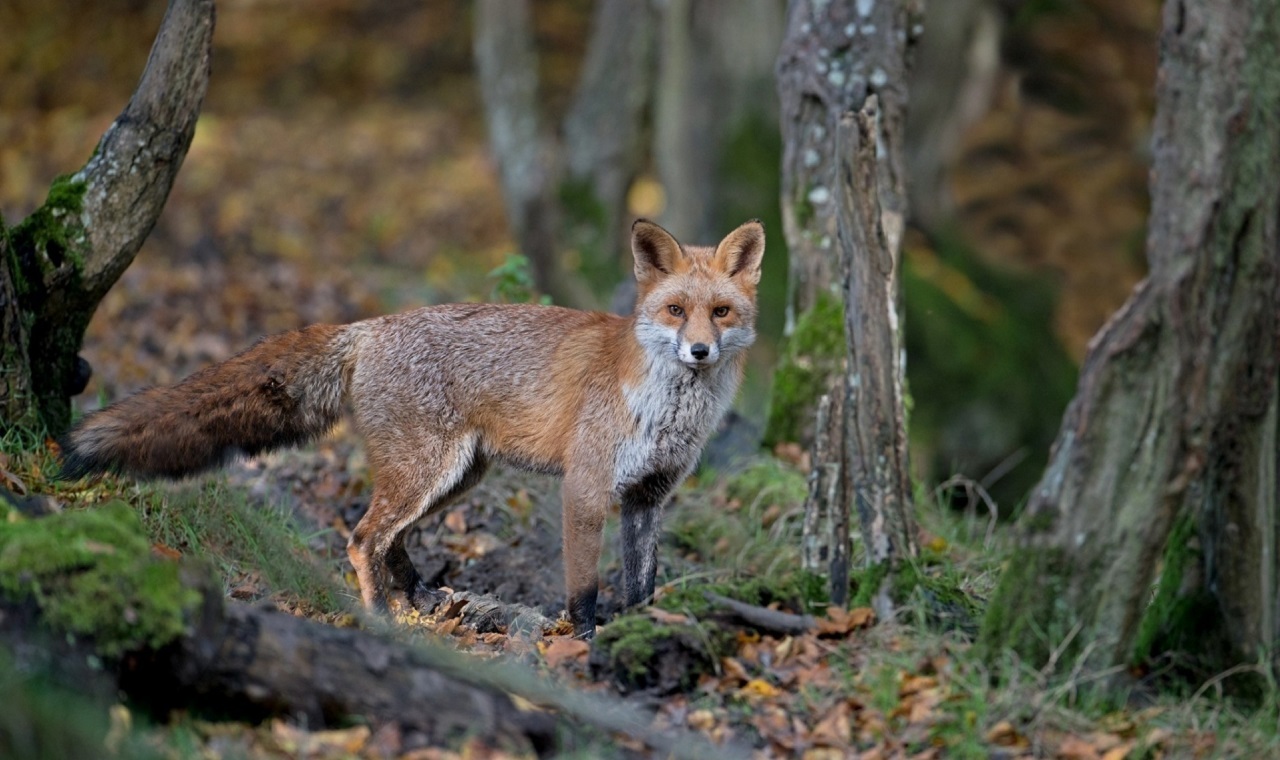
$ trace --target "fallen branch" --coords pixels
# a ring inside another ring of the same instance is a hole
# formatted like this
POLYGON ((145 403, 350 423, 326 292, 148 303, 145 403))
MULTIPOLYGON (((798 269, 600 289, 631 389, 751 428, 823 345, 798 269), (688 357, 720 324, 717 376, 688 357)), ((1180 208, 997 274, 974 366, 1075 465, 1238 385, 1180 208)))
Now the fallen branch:
POLYGON ((809 615, 798 615, 749 604, 710 592, 704 592, 704 597, 710 602, 726 609, 743 622, 763 632, 781 635, 797 635, 817 630, 817 620, 809 615))

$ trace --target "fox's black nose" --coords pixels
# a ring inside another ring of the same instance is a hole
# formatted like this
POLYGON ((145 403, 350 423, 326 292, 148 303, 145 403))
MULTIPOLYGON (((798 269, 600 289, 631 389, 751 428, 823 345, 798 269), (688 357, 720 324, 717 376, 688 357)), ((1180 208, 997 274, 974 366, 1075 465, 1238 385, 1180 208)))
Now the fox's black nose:
POLYGON ((698 360, 704 359, 710 354, 710 350, 709 346, 703 343, 695 343, 690 348, 690 352, 693 357, 698 360))

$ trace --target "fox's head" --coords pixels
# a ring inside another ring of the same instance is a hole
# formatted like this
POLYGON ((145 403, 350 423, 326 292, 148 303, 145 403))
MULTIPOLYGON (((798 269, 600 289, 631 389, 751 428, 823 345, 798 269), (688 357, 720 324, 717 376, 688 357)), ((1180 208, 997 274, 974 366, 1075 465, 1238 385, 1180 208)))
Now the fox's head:
POLYGON ((673 236, 657 224, 641 219, 632 224, 632 245, 638 291, 636 304, 637 336, 651 355, 668 357, 693 369, 712 367, 743 352, 755 339, 756 294, 765 242, 764 226, 756 219, 743 224, 713 247, 682 246, 673 236))

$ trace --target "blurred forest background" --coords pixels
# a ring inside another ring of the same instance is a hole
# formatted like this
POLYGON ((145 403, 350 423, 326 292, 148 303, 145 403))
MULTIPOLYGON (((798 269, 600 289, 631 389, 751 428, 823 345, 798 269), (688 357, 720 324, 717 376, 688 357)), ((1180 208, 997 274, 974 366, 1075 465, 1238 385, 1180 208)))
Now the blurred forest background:
MULTIPOLYGON (((209 362, 225 358, 261 335, 310 323, 347 321, 420 304, 492 298, 491 271, 516 250, 489 145, 472 50, 472 4, 461 0, 220 0, 212 78, 193 144, 157 228, 93 319, 83 352, 96 372, 81 406, 92 407, 146 385, 173 382, 209 362)), ((927 484, 961 473, 989 487, 1004 511, 1014 508, 1039 476, 1087 342, 1143 274, 1147 168, 1159 8, 1157 0, 950 0, 930 3, 911 87, 908 132, 912 224, 905 248, 904 279, 913 465, 927 484)), ((770 376, 785 325, 786 249, 778 207, 780 150, 773 66, 783 29, 781 0, 667 0, 658 29, 657 94, 646 110, 644 133, 651 156, 628 192, 628 214, 653 217, 686 242, 711 242, 748 217, 761 217, 770 231, 759 343, 740 408, 752 420, 763 422, 770 376), (680 177, 682 156, 697 156, 707 167, 696 183, 680 177)), ((0 8, 0 214, 11 224, 38 207, 54 176, 80 168, 132 92, 164 10, 164 0, 9 0, 0 8)), ((554 132, 571 105, 591 29, 593 3, 583 0, 538 0, 534 7, 542 124, 554 132)), ((585 284, 577 306, 608 307, 615 286, 630 275, 628 252, 587 250, 570 238, 561 263, 585 284)))

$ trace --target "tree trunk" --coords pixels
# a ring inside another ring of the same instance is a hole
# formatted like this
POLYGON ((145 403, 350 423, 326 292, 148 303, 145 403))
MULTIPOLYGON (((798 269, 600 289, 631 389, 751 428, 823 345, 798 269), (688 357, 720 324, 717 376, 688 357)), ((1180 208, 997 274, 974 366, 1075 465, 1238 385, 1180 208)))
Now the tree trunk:
POLYGON ((526 0, 479 0, 475 6, 474 52, 490 141, 498 166, 508 220, 522 253, 530 260, 537 288, 563 303, 570 301, 558 259, 558 208, 555 197, 556 170, 550 142, 540 126, 538 106, 538 58, 534 48, 530 3, 526 0))
POLYGON ((843 404, 843 489, 846 512, 855 505, 859 516, 868 567, 889 569, 874 597, 881 619, 890 619, 895 601, 887 593, 889 576, 901 561, 917 554, 908 465, 908 452, 902 380, 902 352, 896 298, 899 288, 899 259, 895 255, 878 201, 877 136, 880 130, 877 96, 871 94, 859 112, 845 114, 838 123, 836 139, 839 175, 836 184, 837 233, 840 251, 848 351, 843 404))
POLYGON ((645 140, 653 98, 657 51, 657 13, 648 0, 600 0, 593 18, 591 35, 574 100, 564 121, 565 173, 560 192, 566 245, 579 251, 584 267, 600 271, 596 280, 613 281, 621 271, 630 271, 630 258, 627 195, 647 156, 645 140))
POLYGON ((55 434, 65 428, 70 419, 70 397, 84 389, 88 367, 77 357, 84 331, 98 303, 130 263, 156 222, 189 146, 207 85, 214 19, 214 0, 171 0, 143 74, 128 105, 103 136, 91 160, 76 174, 55 181, 43 206, 9 232, 9 251, 0 270, 5 337, 17 340, 3 356, 5 426, 27 424, 37 417, 55 434), (12 318, 16 311, 22 323, 15 328, 12 318))
POLYGON ((844 345, 812 340, 801 332, 832 333, 833 324, 811 324, 816 315, 831 313, 830 303, 840 301, 840 258, 836 245, 837 181, 836 129, 842 113, 859 110, 868 96, 876 93, 880 102, 877 166, 881 225, 890 251, 896 263, 903 233, 906 204, 903 146, 908 74, 913 44, 922 32, 922 10, 918 0, 836 0, 822 4, 793 0, 788 6, 786 35, 778 58, 777 71, 784 143, 782 193, 783 222, 790 255, 786 333, 792 339, 775 381, 766 441, 772 443, 791 440, 810 446, 813 438, 812 422, 817 398, 843 368, 844 345))
POLYGON ((475 56, 491 146, 498 163, 509 223, 523 253, 530 259, 538 288, 565 305, 594 305, 599 299, 588 290, 581 274, 596 275, 595 280, 615 281, 623 254, 629 252, 624 219, 627 193, 643 161, 643 139, 652 93, 656 48, 656 13, 646 1, 604 0, 597 7, 577 92, 563 125, 563 141, 543 128, 538 99, 538 59, 534 44, 530 3, 525 0, 479 0, 475 17, 475 56), (567 271, 561 259, 562 252, 575 248, 581 261, 580 271, 567 271))
POLYGON ((687 239, 706 242, 716 239, 724 221, 720 217, 725 195, 733 190, 721 183, 722 166, 730 134, 753 116, 777 117, 759 97, 759 88, 768 82, 781 37, 776 30, 780 24, 776 3, 766 0, 669 0, 664 11, 654 134, 654 158, 667 199, 661 222, 687 239))
POLYGON ((1177 650, 1183 663, 1214 673, 1273 651, 1277 636, 1277 427, 1280 278, 1280 85, 1280 0, 1251 0, 1230 5, 1201 0, 1173 0, 1164 6, 1148 247, 1150 275, 1089 345, 1076 397, 1068 409, 1044 475, 1028 505, 1021 548, 1004 575, 984 624, 983 643, 990 655, 1008 646, 1037 663, 1059 648, 1059 662, 1074 655, 1092 673, 1118 672, 1160 651, 1177 650), (1153 602, 1150 585, 1160 576, 1153 602))

